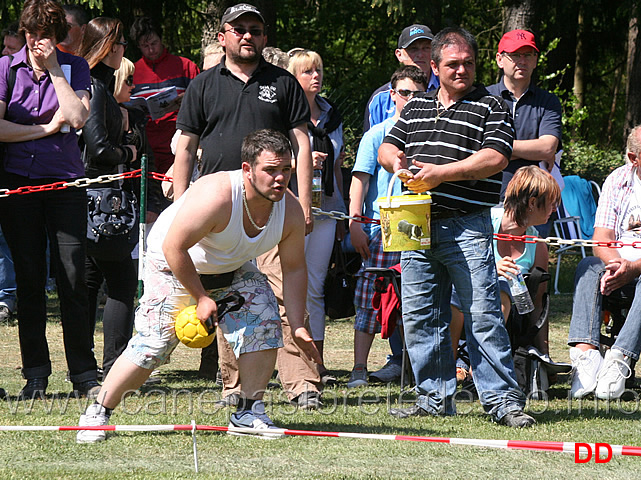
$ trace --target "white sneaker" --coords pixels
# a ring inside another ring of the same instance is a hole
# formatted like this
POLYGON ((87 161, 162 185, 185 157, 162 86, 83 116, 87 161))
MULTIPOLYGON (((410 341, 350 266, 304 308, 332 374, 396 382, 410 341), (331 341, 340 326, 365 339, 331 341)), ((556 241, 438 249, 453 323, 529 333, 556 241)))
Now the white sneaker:
POLYGON ((591 393, 595 390, 597 382, 597 375, 601 368, 603 359, 600 354, 599 350, 593 349, 583 351, 576 347, 570 347, 570 357, 573 369, 572 374, 571 394, 573 398, 582 398, 591 393))
POLYGON ((247 435, 258 435, 263 439, 267 440, 281 438, 286 436, 281 429, 276 426, 266 413, 263 401, 257 401, 250 410, 237 411, 230 416, 228 435, 236 435, 240 436, 247 435), (234 431, 233 428, 242 428, 248 430, 243 432, 234 431))
POLYGON ((597 383, 595 393, 596 397, 603 400, 620 398, 625 390, 625 380, 631 376, 630 357, 626 356, 619 350, 610 349, 606 352, 603 365, 597 376, 597 383))
POLYGON ((394 382, 399 380, 401 376, 401 366, 395 363, 389 362, 387 364, 377 371, 370 374, 370 378, 384 383, 394 382))
MULTIPOLYGON (((81 415, 79 422, 79 426, 103 426, 108 424, 110 416, 106 414, 106 410, 102 405, 95 403, 88 407, 83 415, 81 415)), ((77 443, 93 443, 106 440, 106 431, 102 430, 79 430, 76 439, 77 443)))

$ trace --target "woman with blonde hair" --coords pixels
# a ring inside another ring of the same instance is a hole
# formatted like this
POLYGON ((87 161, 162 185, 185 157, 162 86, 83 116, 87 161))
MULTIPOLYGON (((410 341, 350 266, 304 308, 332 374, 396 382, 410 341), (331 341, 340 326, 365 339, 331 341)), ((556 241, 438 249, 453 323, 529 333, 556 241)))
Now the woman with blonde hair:
MULTIPOLYGON (((288 69, 298 80, 305 94, 311 110, 311 121, 307 124, 312 150, 313 169, 322 172, 322 193, 320 207, 323 211, 337 211, 346 212, 342 191, 342 176, 341 169, 343 146, 343 132, 341 115, 331 103, 320 95, 323 84, 323 63, 319 54, 309 50, 297 51, 290 59, 288 69)), ((324 285, 335 237, 342 240, 345 226, 341 223, 337 230, 337 221, 325 216, 316 216, 314 220, 314 230, 305 238, 305 253, 308 271, 308 283, 307 308, 310 318, 310 325, 313 338, 322 357, 323 351, 325 323, 324 285)), ((319 369, 323 383, 333 380, 327 373, 323 364, 319 369)))

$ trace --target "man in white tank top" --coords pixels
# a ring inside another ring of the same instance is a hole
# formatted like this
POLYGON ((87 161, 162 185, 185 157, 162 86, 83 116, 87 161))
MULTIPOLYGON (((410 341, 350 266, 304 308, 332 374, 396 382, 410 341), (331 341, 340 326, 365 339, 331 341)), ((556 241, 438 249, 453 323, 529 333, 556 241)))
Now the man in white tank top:
MULTIPOLYGON (((284 299, 295 342, 311 360, 320 363, 320 356, 304 324, 307 274, 304 256, 300 253, 304 250, 305 220, 301 206, 287 187, 291 174, 291 146, 285 136, 273 130, 259 130, 245 137, 241 152, 242 170, 216 173, 202 177, 175 203, 161 214, 150 233, 147 265, 144 278, 145 293, 136 312, 136 335, 111 369, 96 401, 80 418, 80 426, 107 425, 112 410, 120 403, 125 392, 139 389, 154 369, 165 362, 178 343, 174 330, 175 316, 187 306, 195 304, 198 318, 203 322, 211 316, 232 347, 238 360, 242 391, 237 412, 230 417, 230 427, 250 429, 269 437, 283 436, 269 431, 276 428, 265 412, 262 397, 274 368, 278 348, 283 345, 278 304, 266 278, 249 261, 278 245, 283 275, 284 299), (246 300, 240 311, 228 314, 218 322, 216 302, 233 291, 238 291, 246 300), (234 272, 227 284, 206 290, 213 275, 234 272)), ((77 441, 84 443, 105 440, 105 431, 83 430, 78 432, 77 441)))

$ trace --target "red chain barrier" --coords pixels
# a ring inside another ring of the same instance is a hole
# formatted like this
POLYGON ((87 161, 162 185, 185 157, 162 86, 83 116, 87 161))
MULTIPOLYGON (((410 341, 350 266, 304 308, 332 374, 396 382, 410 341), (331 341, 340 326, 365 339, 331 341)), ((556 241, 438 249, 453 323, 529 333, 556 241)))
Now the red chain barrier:
MULTIPOLYGON (((0 197, 5 197, 12 194, 20 195, 45 191, 62 190, 71 187, 85 187, 95 183, 106 183, 121 179, 137 178, 141 177, 141 169, 119 174, 105 175, 92 179, 85 178, 67 182, 63 181, 45 185, 19 187, 13 190, 0 189, 0 197)), ((515 235, 500 233, 495 233, 493 238, 499 241, 516 241, 533 244, 538 243, 544 243, 557 245, 562 244, 571 244, 575 243, 590 247, 598 247, 618 249, 624 247, 641 248, 641 241, 635 241, 631 243, 626 243, 619 241, 567 240, 555 237, 541 238, 530 235, 515 235)), ((371 224, 380 224, 380 220, 367 217, 362 215, 348 216, 340 212, 324 212, 314 209, 337 220, 350 219, 358 223, 371 224)), ((149 172, 147 176, 155 180, 173 182, 173 178, 157 172, 149 172)))

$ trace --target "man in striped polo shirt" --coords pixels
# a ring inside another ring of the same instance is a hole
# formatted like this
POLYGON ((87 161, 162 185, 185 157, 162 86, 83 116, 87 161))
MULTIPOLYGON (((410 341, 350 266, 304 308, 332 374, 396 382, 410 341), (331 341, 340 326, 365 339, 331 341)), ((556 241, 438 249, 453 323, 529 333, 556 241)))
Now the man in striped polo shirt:
POLYGON ((452 284, 460 294, 474 379, 481 403, 496 422, 513 427, 527 427, 536 421, 523 412, 525 398, 516 381, 508 336, 501 312, 497 274, 492 251, 492 228, 489 209, 498 202, 502 171, 511 155, 514 132, 513 122, 505 105, 482 86, 474 84, 477 44, 471 33, 459 28, 446 28, 434 37, 432 48, 432 70, 440 79, 441 87, 433 92, 417 95, 407 103, 399 120, 386 137, 379 150, 379 162, 390 172, 409 167, 412 173, 402 177, 408 189, 415 193, 431 191, 433 201, 431 223, 432 249, 403 252, 401 256, 403 321, 407 346, 418 390, 416 404, 409 408, 391 409, 390 413, 399 418, 427 415, 451 415, 456 413, 455 396, 456 387, 455 366, 448 327, 451 320, 450 301, 452 284))

